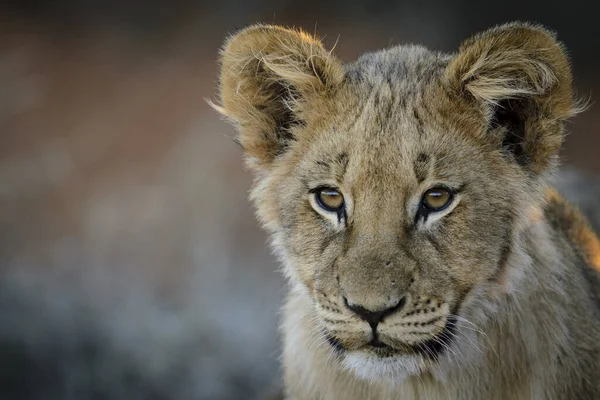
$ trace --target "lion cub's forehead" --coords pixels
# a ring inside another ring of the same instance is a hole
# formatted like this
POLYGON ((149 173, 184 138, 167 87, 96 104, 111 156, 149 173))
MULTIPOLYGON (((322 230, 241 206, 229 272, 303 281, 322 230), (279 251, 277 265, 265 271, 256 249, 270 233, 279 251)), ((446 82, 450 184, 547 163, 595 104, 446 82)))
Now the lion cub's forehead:
POLYGON ((385 180, 397 182, 403 177, 412 182, 422 174, 419 169, 427 168, 439 156, 440 144, 444 139, 444 128, 436 123, 437 106, 431 101, 431 89, 437 85, 447 57, 417 46, 394 48, 364 55, 354 63, 347 66, 345 86, 336 100, 333 122, 314 144, 311 160, 314 167, 311 173, 316 180, 329 174, 337 181, 343 175, 365 182, 375 179, 381 184, 385 180))
POLYGON ((372 90, 381 85, 388 85, 395 89, 397 95, 410 95, 423 87, 423 83, 429 81, 432 76, 442 70, 450 60, 450 56, 437 52, 433 52, 424 47, 415 45, 399 46, 362 55, 358 60, 346 66, 346 75, 350 84, 356 85, 357 89, 372 90))
POLYGON ((409 151, 408 144, 425 140, 437 130, 432 124, 438 119, 439 109, 435 93, 440 87, 442 70, 448 61, 447 57, 418 46, 401 46, 387 50, 366 54, 347 67, 345 85, 336 100, 336 112, 338 120, 336 131, 346 135, 357 145, 371 147, 380 157, 385 156, 386 148, 392 152, 398 150, 409 151))

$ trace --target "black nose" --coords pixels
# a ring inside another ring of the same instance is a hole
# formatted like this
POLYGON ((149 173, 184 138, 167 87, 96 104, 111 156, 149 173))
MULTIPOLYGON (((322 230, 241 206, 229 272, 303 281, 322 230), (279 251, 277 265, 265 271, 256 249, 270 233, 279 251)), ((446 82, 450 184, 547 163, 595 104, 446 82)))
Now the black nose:
POLYGON ((356 304, 350 304, 344 296, 345 305, 362 319, 367 322, 374 329, 383 319, 392 314, 402 309, 406 302, 406 298, 404 297, 394 306, 390 308, 385 309, 376 311, 372 311, 365 308, 360 305, 356 304))

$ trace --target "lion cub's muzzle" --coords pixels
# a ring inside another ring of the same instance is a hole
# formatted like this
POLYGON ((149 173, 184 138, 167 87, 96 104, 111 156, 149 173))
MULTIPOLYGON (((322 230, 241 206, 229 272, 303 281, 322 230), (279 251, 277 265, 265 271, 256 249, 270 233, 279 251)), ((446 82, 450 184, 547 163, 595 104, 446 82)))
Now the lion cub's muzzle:
POLYGON ((394 306, 384 309, 376 311, 369 310, 360 305, 349 303, 346 297, 343 297, 343 299, 345 306, 356 314, 360 318, 369 324, 371 328, 373 338, 368 344, 374 347, 386 347, 378 338, 378 325, 385 318, 401 310, 406 303, 406 297, 402 297, 394 306))
POLYGON ((384 357, 395 355, 416 353, 431 358, 436 358, 450 343, 454 334, 456 321, 450 313, 448 304, 438 299, 423 297, 404 296, 392 306, 383 309, 371 310, 359 304, 354 304, 344 297, 340 299, 328 297, 322 293, 317 296, 317 309, 330 344, 339 351, 352 350, 364 351, 384 357))

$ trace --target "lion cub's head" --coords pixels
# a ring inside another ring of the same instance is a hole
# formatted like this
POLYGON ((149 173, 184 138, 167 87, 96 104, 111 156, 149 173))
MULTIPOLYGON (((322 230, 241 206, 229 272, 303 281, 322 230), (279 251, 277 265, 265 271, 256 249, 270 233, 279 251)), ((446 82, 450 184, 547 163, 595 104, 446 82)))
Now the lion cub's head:
POLYGON ((507 259, 520 247, 515 235, 525 227, 542 205, 545 178, 554 166, 563 137, 563 123, 573 112, 571 72, 566 55, 551 33, 541 28, 518 23, 499 27, 465 41, 456 55, 439 54, 417 46, 402 46, 366 55, 351 64, 344 64, 323 48, 319 41, 305 33, 273 26, 253 26, 229 38, 222 52, 220 111, 238 127, 240 142, 257 177, 252 196, 260 218, 271 235, 292 284, 309 296, 314 307, 314 331, 320 330, 345 361, 358 372, 378 364, 413 370, 435 362, 452 343, 459 322, 472 318, 495 297, 510 291, 519 272, 510 268, 507 259))

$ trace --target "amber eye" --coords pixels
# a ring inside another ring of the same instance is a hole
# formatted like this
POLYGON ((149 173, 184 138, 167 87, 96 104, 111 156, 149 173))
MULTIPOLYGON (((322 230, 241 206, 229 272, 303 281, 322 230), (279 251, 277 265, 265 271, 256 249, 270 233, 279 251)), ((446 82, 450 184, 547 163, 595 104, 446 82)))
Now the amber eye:
POLYGON ((334 212, 340 211, 344 205, 344 200, 343 196, 337 189, 329 188, 320 188, 315 193, 315 197, 320 207, 327 211, 334 212))
POLYGON ((447 189, 438 187, 430 189, 425 193, 422 199, 422 206, 428 211, 440 211, 447 207, 452 201, 453 195, 451 191, 447 189))

